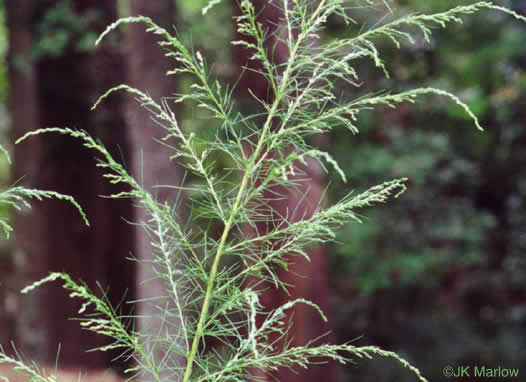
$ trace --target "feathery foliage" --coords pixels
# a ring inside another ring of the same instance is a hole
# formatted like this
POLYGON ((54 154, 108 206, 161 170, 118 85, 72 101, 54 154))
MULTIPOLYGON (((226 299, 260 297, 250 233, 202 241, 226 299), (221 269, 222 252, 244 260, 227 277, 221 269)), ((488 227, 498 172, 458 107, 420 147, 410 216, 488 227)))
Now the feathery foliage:
MULTIPOLYGON (((191 93, 176 95, 175 102, 193 102, 218 124, 214 139, 206 139, 181 127, 168 99, 154 100, 143 90, 121 85, 106 91, 93 108, 115 91, 125 91, 134 96, 166 133, 163 143, 174 149, 172 159, 178 159, 188 171, 203 181, 197 186, 178 186, 179 191, 188 197, 192 213, 182 221, 173 205, 160 202, 117 162, 103 145, 85 132, 66 128, 47 128, 28 133, 16 142, 37 134, 56 133, 74 136, 99 155, 98 166, 104 169, 107 181, 129 185, 130 190, 109 196, 113 198, 132 198, 147 211, 150 219, 141 223, 152 239, 155 256, 152 266, 166 286, 166 296, 159 296, 160 321, 174 324, 177 330, 155 337, 129 327, 108 303, 63 273, 55 273, 23 290, 27 292, 46 282, 61 280, 72 297, 85 301, 79 313, 92 309, 80 323, 84 328, 111 337, 114 342, 97 350, 121 349, 123 356, 134 360, 136 365, 127 371, 132 377, 150 373, 156 381, 241 381, 255 379, 247 370, 256 368, 271 372, 283 367, 306 367, 319 356, 345 363, 354 359, 374 356, 393 357, 411 370, 421 382, 426 380, 419 371, 395 353, 369 346, 331 345, 278 346, 268 338, 287 334, 286 311, 298 304, 306 304, 324 316, 318 306, 304 299, 293 300, 268 313, 259 302, 260 290, 253 280, 268 281, 285 288, 275 273, 277 266, 286 267, 290 254, 308 257, 307 246, 333 239, 338 226, 350 220, 360 221, 357 209, 384 202, 391 196, 396 197, 405 190, 405 178, 388 181, 357 194, 351 194, 329 208, 319 206, 311 216, 297 216, 293 210, 277 220, 271 208, 254 208, 268 203, 264 193, 271 185, 293 190, 297 185, 298 164, 312 157, 331 168, 346 182, 347 176, 330 154, 309 145, 307 137, 344 127, 352 134, 358 133, 358 117, 361 111, 380 105, 395 107, 402 102, 414 102, 417 97, 431 95, 448 97, 469 115, 477 128, 482 129, 476 117, 458 97, 446 91, 433 88, 418 88, 397 93, 385 90, 352 99, 343 99, 332 84, 342 81, 355 88, 360 87, 360 78, 352 64, 359 59, 368 59, 388 76, 388 69, 374 43, 377 38, 388 38, 398 47, 402 41, 414 42, 411 34, 421 32, 428 42, 433 28, 461 22, 461 17, 485 9, 503 11, 522 21, 526 19, 507 9, 485 1, 453 8, 440 13, 410 15, 363 30, 354 37, 321 43, 320 35, 329 16, 336 15, 351 23, 356 8, 348 8, 343 0, 287 0, 269 2, 268 6, 280 6, 284 17, 273 37, 256 19, 258 12, 249 0, 240 2, 242 13, 237 18, 237 31, 248 38, 232 42, 250 50, 273 94, 272 101, 257 99, 263 111, 257 115, 247 115, 236 109, 232 88, 212 79, 208 65, 202 55, 186 46, 179 38, 143 16, 123 18, 112 24, 101 34, 97 42, 122 24, 140 23, 162 40, 158 43, 177 64, 167 75, 188 74, 194 78, 191 93), (288 57, 286 63, 275 63, 265 43, 271 36, 287 47, 288 57), (222 232, 219 238, 214 237, 200 224, 204 219, 220 222, 222 232), (217 169, 214 162, 216 154, 227 155, 231 168, 217 169), (205 338, 223 344, 221 349, 202 351, 205 338), (162 345, 166 355, 159 360, 151 350, 153 345, 162 345), (255 225, 260 222, 267 222, 268 230, 260 233, 255 225), (252 227, 256 235, 247 237, 245 227, 252 227), (259 314, 265 318, 258 327, 255 319, 259 314)), ((59 196, 47 193, 25 194, 19 189, 18 196, 59 196)), ((203 13, 220 1, 212 0, 203 13)))
MULTIPOLYGON (((20 211, 23 207, 28 208, 32 208, 27 199, 34 199, 41 200, 47 198, 53 198, 70 202, 79 212, 85 224, 89 227, 89 223, 85 214, 80 205, 70 196, 51 191, 34 189, 30 189, 20 186, 12 186, 0 193, 0 203, 6 204, 20 211)), ((9 223, 3 219, 0 219, 0 225, 8 239, 13 229, 9 223)), ((10 164, 10 157, 8 151, 2 146, 0 146, 0 151, 5 154, 10 164)))

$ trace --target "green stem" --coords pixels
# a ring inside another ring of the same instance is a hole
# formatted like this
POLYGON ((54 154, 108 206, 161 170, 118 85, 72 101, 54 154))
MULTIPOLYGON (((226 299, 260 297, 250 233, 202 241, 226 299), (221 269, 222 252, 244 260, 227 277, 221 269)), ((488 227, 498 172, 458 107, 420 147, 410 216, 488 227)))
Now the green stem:
POLYGON ((199 341, 202 336, 205 322, 207 315, 214 284, 220 259, 223 254, 226 241, 236 217, 251 174, 257 158, 262 150, 264 141, 270 127, 272 117, 276 111, 278 103, 276 98, 265 124, 258 145, 246 170, 241 183, 232 211, 224 229, 211 269, 206 292, 196 332, 188 358, 187 365, 184 377, 183 382, 187 382, 191 376, 193 362, 199 341))
POLYGON ((206 292, 195 334, 190 352, 187 359, 187 364, 184 377, 182 382, 188 382, 192 372, 194 359, 196 354, 199 341, 203 334, 205 322, 207 317, 214 284, 220 260, 224 252, 225 244, 235 219, 240 209, 241 202, 257 159, 261 153, 267 135, 270 130, 272 120, 277 110, 280 103, 292 70, 293 63, 303 37, 301 34, 291 52, 286 69, 282 78, 281 85, 277 93, 264 125, 258 144, 246 169, 230 215, 223 232, 220 241, 211 269, 206 292))

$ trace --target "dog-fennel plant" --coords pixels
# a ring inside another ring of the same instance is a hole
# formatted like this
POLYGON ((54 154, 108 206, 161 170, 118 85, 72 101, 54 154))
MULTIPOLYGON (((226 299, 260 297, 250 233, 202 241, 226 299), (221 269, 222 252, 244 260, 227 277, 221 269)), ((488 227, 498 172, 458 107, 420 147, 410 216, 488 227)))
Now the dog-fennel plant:
MULTIPOLYGON (((395 18, 387 2, 380 4, 390 13, 382 22, 353 36, 324 42, 319 38, 329 16, 336 15, 348 23, 354 23, 352 16, 363 6, 374 6, 374 1, 310 0, 270 0, 266 6, 281 8, 283 18, 272 36, 256 19, 259 12, 249 0, 240 2, 241 14, 236 17, 237 31, 248 38, 232 42, 249 49, 272 93, 270 101, 258 99, 262 112, 250 116, 238 110, 233 99, 234 85, 227 86, 213 79, 204 56, 184 44, 182 39, 155 24, 151 19, 142 16, 123 18, 108 27, 100 36, 97 43, 121 24, 140 23, 159 38, 167 57, 175 60, 175 67, 168 75, 184 74, 194 78, 190 93, 174 96, 175 103, 190 102, 205 110, 207 117, 218 122, 213 138, 186 129, 178 123, 171 99, 154 100, 145 91, 121 84, 102 95, 93 108, 115 91, 125 91, 134 96, 166 133, 163 143, 173 150, 172 158, 183 164, 189 174, 201 180, 198 184, 176 186, 188 203, 189 216, 180 219, 176 208, 166 202, 158 202, 152 192, 144 188, 106 149, 103 144, 85 132, 66 128, 44 128, 25 134, 17 143, 37 134, 52 133, 66 134, 79 139, 99 156, 98 166, 104 169, 108 182, 127 185, 127 190, 109 197, 130 198, 147 211, 150 219, 141 223, 152 239, 155 273, 165 282, 166 294, 158 297, 159 321, 171 329, 155 337, 132 326, 107 301, 64 273, 53 273, 25 288, 23 294, 49 281, 60 280, 73 298, 83 300, 80 326, 111 338, 113 342, 97 350, 119 349, 133 364, 126 372, 131 379, 147 374, 157 381, 245 381, 259 378, 249 370, 259 369, 271 373, 282 367, 307 367, 321 357, 345 363, 357 358, 378 356, 393 357, 407 367, 422 381, 426 381, 419 370, 395 353, 372 346, 336 345, 332 344, 293 346, 268 340, 287 335, 287 311, 297 304, 306 304, 326 319, 319 307, 303 298, 292 300, 270 312, 259 303, 263 281, 287 288, 275 273, 276 267, 286 267, 291 255, 308 257, 308 246, 334 239, 336 227, 350 220, 361 221, 356 209, 384 202, 391 196, 397 196, 405 190, 405 178, 391 180, 360 193, 351 193, 336 204, 327 207, 319 206, 311 216, 296 217, 294 210, 277 220, 262 192, 270 188, 294 189, 298 184, 298 164, 312 158, 329 167, 345 182, 348 177, 329 153, 309 145, 307 137, 343 127, 355 135, 360 112, 378 105, 393 107, 425 95, 445 96, 465 110, 478 129, 482 129, 475 115, 458 97, 444 90, 426 87, 396 93, 385 90, 344 100, 334 85, 338 81, 354 88, 360 88, 360 78, 353 66, 356 60, 369 60, 388 76, 388 69, 375 45, 377 39, 389 39, 398 47, 404 41, 413 43, 413 33, 421 33, 429 43, 433 28, 461 22, 461 17, 485 9, 504 12, 522 21, 526 19, 513 11, 486 1, 455 7, 436 14, 416 14, 395 18), (277 39, 288 51, 287 61, 275 63, 266 42, 269 38, 277 39), (222 228, 219 238, 207 230, 205 220, 215 221, 222 228), (265 222, 268 230, 248 235, 247 228, 265 222), (227 159, 229 168, 221 169, 214 163, 218 154, 227 159), (204 351, 201 345, 211 340, 221 344, 220 348, 204 351), (157 357, 152 349, 163 348, 164 357, 157 357)), ((19 360, 0 354, 0 362, 13 362, 36 381, 54 381, 53 377, 19 360)), ((203 10, 203 15, 219 1, 213 0, 203 10)))

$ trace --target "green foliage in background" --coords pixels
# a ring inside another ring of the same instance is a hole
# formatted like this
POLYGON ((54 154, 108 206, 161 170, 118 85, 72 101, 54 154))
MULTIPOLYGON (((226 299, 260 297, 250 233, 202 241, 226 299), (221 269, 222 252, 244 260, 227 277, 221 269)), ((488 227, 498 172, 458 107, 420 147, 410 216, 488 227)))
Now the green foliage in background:
MULTIPOLYGON (((337 250, 343 257, 334 261, 368 285, 361 289, 366 294, 396 283, 400 278, 391 276, 400 270, 402 280, 438 282, 447 269, 458 264, 485 263, 485 238, 499 222, 494 210, 479 207, 486 167, 497 165, 503 173, 520 167, 521 160, 501 157, 514 155, 509 146, 499 159, 495 151, 498 142, 520 140, 520 128, 510 114, 508 101, 518 100, 521 87, 520 72, 510 66, 510 61, 521 54, 521 27, 498 14, 476 15, 465 22, 436 33, 429 46, 417 40, 415 45, 403 44, 401 52, 391 50, 389 60, 392 64, 392 75, 389 81, 370 71, 365 91, 378 85, 397 86, 417 86, 425 81, 435 87, 454 89, 488 126, 484 135, 461 128, 466 121, 466 115, 457 108, 440 102, 421 104, 411 110, 404 108, 393 111, 385 109, 361 119, 361 135, 352 139, 340 134, 334 147, 338 158, 345 158, 346 172, 353 174, 357 185, 376 181, 386 174, 407 174, 411 180, 410 192, 406 197, 412 200, 408 209, 406 205, 397 210, 397 204, 387 212, 378 212, 374 230, 349 226, 341 236, 369 243, 365 250, 355 242, 337 250), (419 280, 406 268, 407 273, 396 264, 415 255, 420 264, 419 280), (351 259, 357 256, 364 260, 363 267, 357 267, 351 259), (398 231, 397 240, 390 240, 391 235, 378 235, 398 231), (498 126, 488 117, 498 115, 501 120, 498 126), (385 264, 373 270, 373 264, 378 265, 378 261, 385 264), (442 264, 437 272, 433 269, 438 263, 442 264), (347 150, 352 143, 354 150, 347 150), (438 203, 429 203, 430 198, 438 203), (371 158, 365 161, 359 158, 371 158)), ((459 2, 413 2, 407 5, 409 10, 436 11, 459 2)), ((509 189, 504 195, 509 198, 513 191, 509 189)), ((334 35, 340 33, 336 24, 334 35)), ((518 172, 513 182, 520 179, 518 172)))
MULTIPOLYGON (((435 31, 430 45, 417 42, 386 53, 391 64, 391 80, 387 81, 364 66, 359 69, 368 73, 367 87, 386 86, 417 86, 424 82, 432 86, 448 89, 459 95, 481 119, 485 132, 481 134, 463 128, 467 117, 455 108, 440 102, 422 102, 411 108, 381 109, 361 119, 360 135, 351 140, 340 134, 334 144, 335 157, 348 166, 344 170, 356 174, 354 186, 381 180, 387 174, 407 174, 410 180, 403 200, 393 204, 388 210, 374 209, 368 213, 367 225, 346 225, 338 239, 343 245, 333 246, 334 314, 338 319, 338 334, 342 341, 364 335, 363 341, 401 350, 433 380, 441 380, 443 365, 474 364, 521 366, 523 362, 519 355, 526 344, 523 327, 526 323, 526 269, 525 264, 526 240, 526 196, 524 184, 526 164, 523 153, 526 148, 523 107, 526 72, 523 25, 497 13, 479 13, 447 29, 435 31)), ((385 363, 371 362, 348 370, 348 376, 364 381, 390 381, 400 376, 397 368, 385 363)), ((458 1, 408 1, 399 1, 401 13, 434 12, 457 5, 458 1)), ((524 13, 525 9, 519 0, 500 3, 524 13)), ((331 34, 340 35, 346 33, 334 19, 329 29, 331 34)), ((362 15, 364 22, 373 22, 375 15, 362 15)))
POLYGON ((43 57, 57 57, 62 55, 66 49, 71 49, 80 53, 94 51, 94 43, 97 37, 96 33, 90 31, 90 25, 100 17, 96 10, 90 10, 81 15, 76 14, 73 8, 70 0, 63 0, 58 2, 52 7, 47 9, 41 21, 37 26, 37 37, 35 46, 32 54, 32 58, 37 60, 43 57))

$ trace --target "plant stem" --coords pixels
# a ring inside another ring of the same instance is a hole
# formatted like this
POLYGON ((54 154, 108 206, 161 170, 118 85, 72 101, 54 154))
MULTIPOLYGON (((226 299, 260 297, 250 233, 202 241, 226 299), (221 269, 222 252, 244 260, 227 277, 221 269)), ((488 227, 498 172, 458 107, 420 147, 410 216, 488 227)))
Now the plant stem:
MULTIPOLYGON (((298 38, 291 52, 280 86, 266 120, 256 148, 246 169, 232 209, 232 211, 226 224, 211 268, 210 275, 208 280, 206 293, 192 345, 188 358, 183 382, 188 382, 193 368, 193 364, 199 341, 203 334, 204 326, 208 311, 216 275, 220 260, 223 254, 226 241, 241 205, 241 201, 247 187, 249 179, 256 164, 257 159, 261 153, 274 116, 285 91, 289 77, 291 73, 295 57, 299 48, 301 42, 304 36, 302 32, 298 38)), ((317 7, 316 15, 324 2, 317 7)))
POLYGON ((211 268, 209 280, 208 280, 206 293, 201 312, 195 336, 193 340, 191 349, 187 361, 187 365, 183 381, 184 382, 188 381, 192 371, 193 360, 197 351, 198 342, 203 333, 204 325, 208 311, 214 283, 220 259, 224 252, 224 247, 229 234, 240 206, 243 195, 244 194, 257 157, 261 152, 266 135, 270 127, 272 116, 275 112, 279 103, 275 101, 267 119, 261 136, 259 140, 258 145, 245 171, 232 211, 226 224, 211 268))

